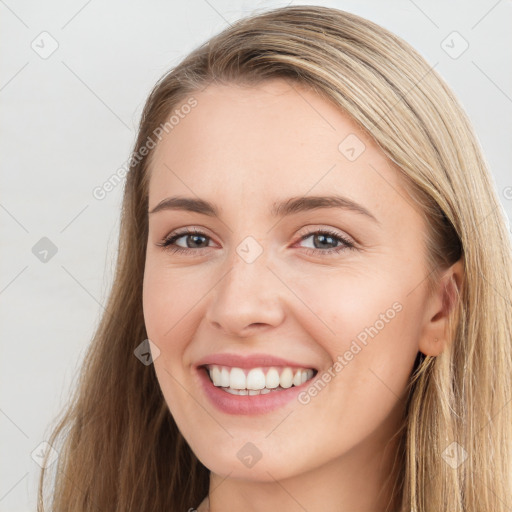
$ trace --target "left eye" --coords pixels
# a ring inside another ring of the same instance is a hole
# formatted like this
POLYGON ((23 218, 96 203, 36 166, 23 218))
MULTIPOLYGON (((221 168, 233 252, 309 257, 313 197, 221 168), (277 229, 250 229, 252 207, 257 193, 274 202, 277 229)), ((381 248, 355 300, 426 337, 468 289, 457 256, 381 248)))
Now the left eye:
MULTIPOLYGON (((335 232, 327 230, 319 230, 303 235, 298 242, 313 238, 313 248, 305 248, 307 253, 316 254, 337 253, 347 249, 355 249, 354 244, 339 234, 335 232), (326 245, 333 245, 336 247, 326 247, 326 245)), ((188 230, 173 234, 165 238, 160 242, 155 244, 173 253, 182 252, 180 253, 195 252, 194 249, 208 248, 209 236, 197 230, 192 231, 188 230), (179 246, 175 243, 182 238, 187 238, 186 247, 179 246)))
POLYGON ((308 251, 319 251, 323 253, 339 252, 345 249, 354 249, 354 244, 339 234, 334 232, 324 230, 320 230, 308 234, 301 237, 301 242, 312 237, 314 249, 308 249, 308 251), (315 241, 318 241, 318 245, 327 250, 321 250, 316 246, 315 241), (330 245, 336 245, 332 248, 325 247, 325 244, 330 245))

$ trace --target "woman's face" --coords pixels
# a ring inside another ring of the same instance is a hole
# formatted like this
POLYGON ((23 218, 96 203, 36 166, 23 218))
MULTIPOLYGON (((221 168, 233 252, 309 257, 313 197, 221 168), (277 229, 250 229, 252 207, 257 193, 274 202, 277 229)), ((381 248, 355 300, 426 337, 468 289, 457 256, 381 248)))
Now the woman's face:
POLYGON ((153 352, 156 375, 166 401, 178 427, 201 462, 214 473, 268 482, 349 460, 354 468, 380 453, 398 427, 404 404, 402 397, 418 351, 433 350, 434 316, 439 303, 427 300, 424 241, 426 226, 399 182, 397 171, 376 144, 336 107, 305 88, 274 79, 257 86, 214 85, 194 94, 193 108, 183 108, 154 151, 149 189, 149 218, 149 231, 143 293, 144 315, 149 339, 158 349, 153 352), (236 388, 253 387, 253 394, 234 394, 222 389, 228 383, 236 388), (208 365, 219 386, 212 384, 204 365, 208 365), (170 202, 174 196, 188 201, 170 202))

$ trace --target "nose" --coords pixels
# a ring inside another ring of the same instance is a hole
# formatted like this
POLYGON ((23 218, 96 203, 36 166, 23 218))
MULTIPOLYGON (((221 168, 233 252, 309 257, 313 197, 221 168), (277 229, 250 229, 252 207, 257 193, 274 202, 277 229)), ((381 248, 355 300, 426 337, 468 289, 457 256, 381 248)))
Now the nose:
POLYGON ((220 331, 224 335, 236 337, 247 337, 278 326, 283 322, 285 316, 284 305, 281 294, 284 293, 284 286, 267 266, 265 258, 261 257, 249 264, 235 254, 231 267, 212 290, 205 317, 211 326, 220 331))

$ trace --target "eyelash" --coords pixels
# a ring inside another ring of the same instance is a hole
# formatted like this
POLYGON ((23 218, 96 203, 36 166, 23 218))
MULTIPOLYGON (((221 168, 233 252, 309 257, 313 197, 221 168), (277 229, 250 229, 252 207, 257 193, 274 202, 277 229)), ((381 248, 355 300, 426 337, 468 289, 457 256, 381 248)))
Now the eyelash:
MULTIPOLYGON (((326 235, 342 242, 343 243, 339 247, 331 248, 326 250, 306 248, 305 250, 307 254, 314 255, 322 254, 323 255, 329 255, 335 253, 340 253, 345 250, 354 250, 355 248, 354 244, 339 234, 328 229, 323 229, 321 230, 313 231, 301 237, 299 241, 302 241, 314 235, 319 234, 326 235)), ((172 253, 185 253, 197 251, 202 248, 195 249, 191 248, 185 248, 171 245, 178 239, 186 235, 199 235, 208 239, 212 238, 198 230, 194 229, 195 230, 185 230, 168 236, 158 243, 156 245, 172 253)))

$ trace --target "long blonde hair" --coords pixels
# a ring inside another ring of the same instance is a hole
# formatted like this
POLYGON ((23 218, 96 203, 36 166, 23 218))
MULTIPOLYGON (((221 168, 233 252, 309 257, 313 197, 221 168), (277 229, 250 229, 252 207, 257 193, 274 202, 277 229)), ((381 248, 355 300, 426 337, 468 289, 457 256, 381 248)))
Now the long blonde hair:
MULTIPOLYGON (((308 86, 351 116, 375 141, 396 166, 403 183, 427 220, 426 254, 429 271, 425 277, 432 291, 440 272, 459 259, 464 263, 464 283, 452 317, 451 344, 437 357, 419 355, 409 384, 407 408, 397 459, 400 469, 394 492, 402 512, 504 512, 511 509, 512 476, 512 343, 512 249, 505 218, 479 145, 463 110, 436 71, 404 41, 370 21, 340 10, 316 6, 290 6, 260 13, 240 20, 196 49, 157 83, 146 102, 133 155, 138 155, 126 177, 116 273, 104 315, 87 352, 77 387, 47 441, 58 450, 51 510, 55 512, 116 511, 184 511, 198 504, 208 492, 209 472, 192 452, 176 426, 163 397, 152 365, 145 366, 134 355, 135 348, 147 338, 142 311, 142 283, 147 239, 148 167, 152 151, 140 158, 142 148, 180 102, 211 83, 256 84, 275 77, 308 86)), ((43 512, 43 480, 48 469, 40 472, 38 512, 43 512)))

